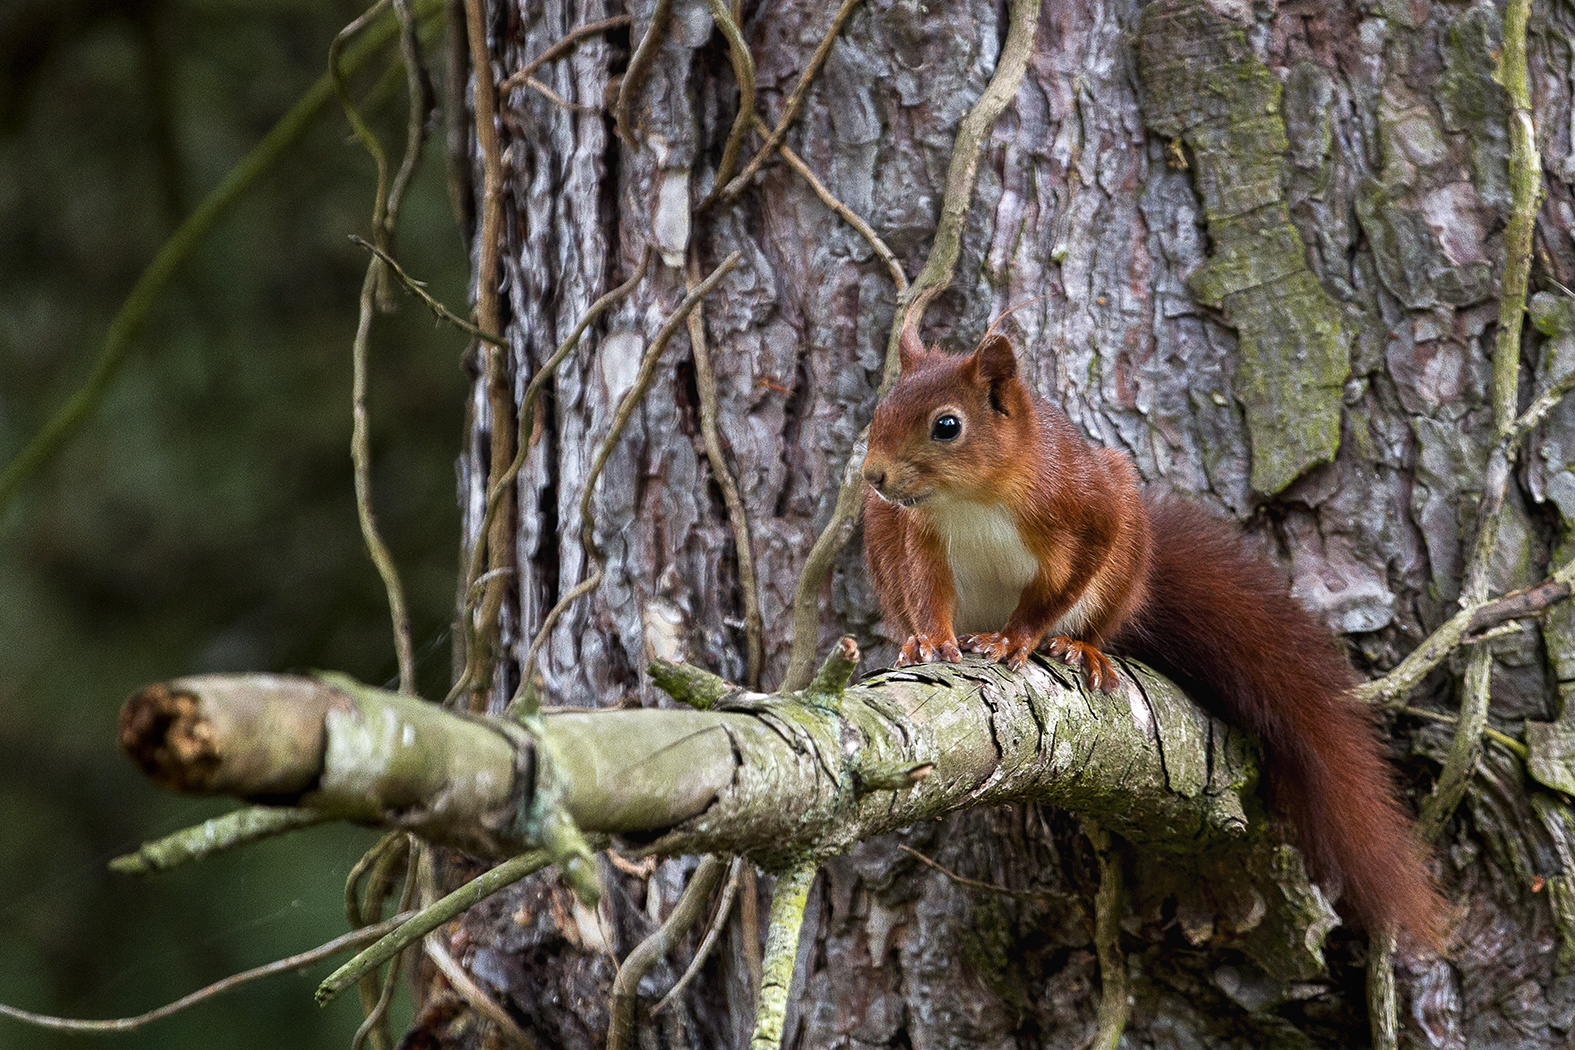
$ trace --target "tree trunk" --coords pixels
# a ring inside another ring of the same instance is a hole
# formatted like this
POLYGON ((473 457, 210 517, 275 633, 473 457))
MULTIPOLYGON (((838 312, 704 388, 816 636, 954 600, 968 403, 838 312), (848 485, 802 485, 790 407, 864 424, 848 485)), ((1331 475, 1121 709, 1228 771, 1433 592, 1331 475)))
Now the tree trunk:
MULTIPOLYGON (((1144 477, 1244 522, 1253 543, 1285 567, 1297 598, 1346 637, 1362 670, 1388 668, 1453 612, 1494 430, 1488 382, 1511 190, 1506 165, 1511 99, 1493 78, 1504 25, 1492 3, 1047 0, 1023 86, 989 133, 976 176, 955 279, 925 314, 924 338, 964 350, 1009 307, 1027 378, 1093 439, 1131 453, 1144 477)), ((627 138, 610 119, 632 48, 648 33, 655 2, 631 0, 632 28, 589 37, 533 75, 560 98, 521 84, 498 94, 503 263, 481 279, 501 287, 509 416, 495 422, 481 375, 460 483, 472 546, 480 536, 494 424, 509 433, 526 385, 596 299, 656 253, 642 281, 591 328, 548 385, 512 502, 516 528, 487 707, 498 711, 513 695, 546 612, 596 568, 581 538, 580 497, 619 400, 634 387, 642 355, 687 288, 735 250, 743 260, 698 307, 714 367, 716 422, 749 527, 768 689, 781 681, 793 641, 793 592, 875 400, 899 293, 875 249, 777 157, 736 198, 703 208, 740 106, 739 80, 707 3, 675 2, 647 75, 630 77, 627 138)), ((860 845, 825 865, 810 894, 783 1046, 1075 1047, 1092 1035, 1101 979, 1092 940, 1097 855, 1075 820, 1036 805, 972 811, 860 845)), ((680 329, 590 499, 605 577, 561 614, 536 663, 546 704, 668 705, 643 671, 651 655, 687 661, 742 683, 750 674, 747 607, 734 528, 701 432, 706 378, 680 329)), ((1463 807, 1437 846, 1438 869, 1463 918, 1451 957, 1399 970, 1403 1039, 1428 1046, 1565 1046, 1575 1020, 1571 813, 1563 796, 1528 780, 1516 755, 1489 744, 1463 807)), ((994 73, 1006 33, 1007 4, 863 0, 845 24, 785 140, 834 195, 871 225, 910 276, 929 255, 958 124, 994 73)), ((1272 977, 1214 938, 1231 918, 1143 891, 1159 860, 1129 848, 1123 936, 1133 999, 1128 1046, 1359 1045, 1367 1038, 1363 935, 1335 931, 1325 973, 1272 977)), ((524 882, 465 917, 453 952, 542 1047, 600 1047, 616 963, 670 912, 694 860, 601 867, 610 892, 593 915, 552 875, 524 882)), ((1575 366, 1575 279, 1574 7, 1548 0, 1531 11, 1530 82, 1543 174, 1521 402, 1575 366)), ((765 896, 745 901, 680 1007, 647 1015, 693 953, 698 930, 640 985, 639 1046, 725 1047, 748 1041, 765 896)), ((1495 640, 1491 718, 1498 729, 1531 740, 1533 777, 1572 790, 1559 683, 1575 682, 1575 617, 1566 609, 1495 640)), ((1493 582, 1498 591, 1533 584, 1569 556, 1575 496, 1575 408, 1563 406, 1537 432, 1510 489, 1493 582)), ((747 4, 740 25, 754 63, 755 111, 772 127, 833 18, 829 4, 747 4)), ((578 26, 615 14, 602 1, 487 6, 492 86, 578 26)), ((879 666, 893 654, 854 543, 820 593, 820 651, 850 632, 879 666)), ((1411 787, 1426 794, 1450 728, 1401 714, 1387 723, 1411 787)), ((441 979, 432 976, 417 1033, 448 1046, 490 1045, 471 1015, 439 1009, 441 979)), ((1437 673, 1410 702, 1452 714, 1455 678, 1437 673)), ((481 215, 484 158, 472 132, 467 162, 481 215)), ((746 134, 740 166, 763 140, 746 134)))

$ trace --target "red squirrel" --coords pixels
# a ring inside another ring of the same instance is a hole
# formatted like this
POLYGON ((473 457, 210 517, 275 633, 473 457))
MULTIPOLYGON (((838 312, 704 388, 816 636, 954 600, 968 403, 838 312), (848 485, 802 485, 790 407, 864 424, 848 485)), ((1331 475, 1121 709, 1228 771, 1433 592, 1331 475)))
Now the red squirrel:
POLYGON ((1144 496, 1128 456, 1085 441, 1064 414, 1030 392, 1019 376, 1012 344, 993 330, 970 355, 950 355, 925 348, 910 325, 901 333, 901 377, 876 409, 863 465, 865 550, 869 573, 887 618, 906 636, 896 666, 982 654, 1018 670, 1038 647, 1081 671, 1091 687, 1113 692, 1121 682, 1105 651, 1135 657, 1169 676, 1205 706, 1259 739, 1274 799, 1288 813, 1315 877, 1340 879, 1355 919, 1369 930, 1399 928, 1415 942, 1437 949, 1444 938, 1444 902, 1432 886, 1369 713, 1348 695, 1357 680, 1331 634, 1290 598, 1277 572, 1247 552, 1234 529, 1176 498, 1144 496))

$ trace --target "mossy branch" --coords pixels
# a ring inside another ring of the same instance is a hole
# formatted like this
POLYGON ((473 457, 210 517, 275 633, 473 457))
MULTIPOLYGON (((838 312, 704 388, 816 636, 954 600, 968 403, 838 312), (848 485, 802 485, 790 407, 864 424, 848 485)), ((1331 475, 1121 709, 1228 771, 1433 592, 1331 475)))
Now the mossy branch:
POLYGON ((203 676, 150 686, 129 699, 122 715, 121 746, 158 782, 176 789, 275 802, 362 824, 409 831, 430 842, 457 846, 481 858, 505 858, 539 849, 570 869, 589 850, 554 832, 572 824, 587 836, 630 835, 653 854, 739 853, 776 872, 834 855, 867 838, 968 807, 1031 799, 1062 805, 1144 848, 1187 854, 1248 843, 1242 792, 1253 780, 1253 767, 1238 735, 1210 722, 1175 687, 1138 665, 1129 665, 1123 692, 1086 694, 1056 668, 1034 662, 1020 675, 972 659, 961 665, 930 665, 882 675, 844 688, 839 708, 791 695, 734 692, 711 711, 656 710, 548 711, 521 724, 472 716, 340 679, 312 679, 259 675, 203 676), (882 768, 910 774, 884 784, 869 773, 882 768))

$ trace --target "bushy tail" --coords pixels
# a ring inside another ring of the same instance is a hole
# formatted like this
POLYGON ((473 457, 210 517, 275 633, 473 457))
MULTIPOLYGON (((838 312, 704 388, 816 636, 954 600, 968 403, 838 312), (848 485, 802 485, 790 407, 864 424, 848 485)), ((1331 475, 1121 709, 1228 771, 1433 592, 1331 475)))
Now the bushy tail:
POLYGON ((1290 815, 1315 878, 1339 877, 1355 919, 1374 932, 1391 921, 1416 941, 1437 949, 1444 938, 1444 906, 1425 869, 1423 852, 1400 801, 1374 725, 1367 711, 1348 695, 1357 680, 1330 634, 1288 596, 1283 582, 1270 567, 1248 554, 1234 529, 1175 499, 1149 500, 1153 549, 1147 602, 1116 640, 1115 648, 1144 660, 1174 679, 1203 705, 1259 738, 1276 804, 1290 815))

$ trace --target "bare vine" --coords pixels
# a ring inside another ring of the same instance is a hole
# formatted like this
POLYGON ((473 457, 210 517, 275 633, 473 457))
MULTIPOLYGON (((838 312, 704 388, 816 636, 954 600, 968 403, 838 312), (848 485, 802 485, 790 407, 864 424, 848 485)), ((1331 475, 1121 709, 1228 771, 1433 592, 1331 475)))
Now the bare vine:
MULTIPOLYGON (((740 586, 742 592, 747 651, 746 686, 752 690, 760 689, 763 664, 763 624, 748 516, 722 448, 717 422, 717 380, 705 334, 703 304, 698 304, 687 319, 699 402, 701 434, 713 475, 721 491, 734 538, 740 586)), ((691 291, 699 284, 699 264, 697 252, 692 247, 686 273, 687 285, 691 291)))
MULTIPOLYGON (((1531 114, 1526 65, 1526 34, 1530 0, 1509 0, 1505 13, 1503 44, 1499 53, 1497 78, 1511 98, 1508 163, 1512 202, 1504 234, 1504 253, 1498 319, 1492 366, 1491 399, 1497 442, 1490 452, 1483 497, 1479 505, 1477 535, 1465 573, 1459 602, 1461 611, 1450 623, 1487 605, 1492 562, 1497 546, 1506 490, 1519 450, 1520 439, 1535 423, 1521 423, 1531 415, 1517 416, 1520 345, 1530 268, 1532 239, 1540 187, 1540 162, 1531 114)), ((1467 788, 1482 751, 1488 714, 1493 654, 1489 645, 1479 645, 1468 655, 1459 720, 1444 765, 1418 817, 1418 830, 1427 842, 1441 834, 1467 788)), ((1398 1026, 1392 963, 1395 944, 1391 931, 1376 931, 1371 939, 1368 996, 1374 1046, 1387 1048, 1396 1045, 1398 1026)), ((1535 407, 1543 414, 1553 407, 1542 398, 1535 407)))

